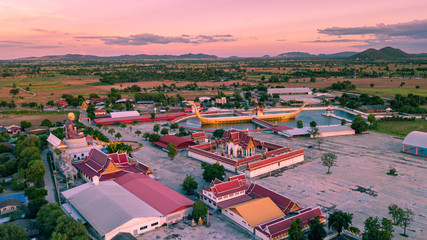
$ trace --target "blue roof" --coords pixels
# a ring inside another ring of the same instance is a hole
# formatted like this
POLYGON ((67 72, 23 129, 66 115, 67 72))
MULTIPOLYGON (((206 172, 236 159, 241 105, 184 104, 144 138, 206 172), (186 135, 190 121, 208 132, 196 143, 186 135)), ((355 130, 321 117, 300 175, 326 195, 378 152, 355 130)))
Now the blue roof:
POLYGON ((23 204, 26 201, 25 196, 23 193, 21 194, 10 195, 8 196, 0 197, 0 201, 2 201, 6 199, 16 198, 20 200, 23 204))

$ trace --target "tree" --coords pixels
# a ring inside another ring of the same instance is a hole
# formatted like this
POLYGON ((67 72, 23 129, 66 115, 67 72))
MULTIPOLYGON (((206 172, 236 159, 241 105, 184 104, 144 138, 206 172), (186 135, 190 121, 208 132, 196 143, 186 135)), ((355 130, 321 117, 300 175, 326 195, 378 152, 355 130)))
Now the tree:
POLYGON ((206 205, 200 200, 199 200, 195 202, 192 207, 193 208, 192 215, 194 221, 195 219, 196 223, 199 219, 200 218, 204 220, 207 216, 207 212, 208 210, 206 205))
POLYGON ((159 132, 160 128, 160 125, 159 124, 155 124, 153 127, 153 131, 158 132, 159 132))
POLYGON ((369 123, 370 121, 371 125, 372 123, 376 122, 376 119, 374 114, 369 114, 367 119, 369 123))
POLYGON ((359 134, 367 130, 368 126, 368 125, 365 121, 364 122, 362 117, 359 113, 352 122, 351 127, 353 129, 354 129, 356 134, 359 134))
POLYGON ((216 138, 222 138, 222 137, 224 134, 225 130, 223 129, 217 129, 213 132, 213 136, 216 138))
POLYGON ((109 135, 110 133, 112 136, 115 132, 115 129, 111 128, 108 130, 109 135))
POLYGON ((135 133, 138 137, 142 132, 140 130, 136 130, 135 133))
POLYGON ((155 113, 151 113, 151 119, 155 119, 156 114, 155 113))
POLYGON ((122 136, 120 132, 119 132, 115 134, 115 137, 118 139, 120 139, 122 136))
POLYGON ((25 196, 27 196, 29 200, 40 199, 44 199, 44 197, 48 194, 47 190, 43 188, 39 189, 37 189, 33 187, 28 187, 30 188, 25 189, 24 194, 25 192, 25 196))
POLYGON ((25 228, 19 226, 14 224, 13 225, 13 221, 12 224, 0 224, 0 239, 5 240, 26 240, 28 239, 25 228))
POLYGON ((86 239, 89 240, 89 238, 87 235, 87 231, 81 220, 77 221, 76 221, 71 217, 64 215, 60 217, 59 217, 57 221, 57 225, 56 225, 54 234, 56 235, 59 234, 67 239, 74 240, 82 240, 86 239))
POLYGON ((149 139, 151 134, 147 132, 145 132, 142 137, 146 139, 144 140, 148 140, 149 139))
POLYGON ((34 183, 38 186, 42 186, 43 184, 44 176, 45 172, 45 168, 44 164, 42 160, 34 160, 29 163, 29 166, 27 170, 26 177, 28 180, 34 183))
POLYGON ((405 210, 402 210, 402 213, 399 218, 398 225, 399 226, 403 228, 404 230, 403 236, 407 237, 406 232, 407 227, 413 222, 415 213, 410 209, 406 208, 405 210))
POLYGON ((167 135, 168 133, 168 129, 166 128, 162 128, 160 132, 162 135, 167 135))
POLYGON ((204 170, 203 174, 203 178, 206 182, 210 182, 216 179, 223 180, 224 180, 225 170, 224 166, 217 164, 216 163, 211 165, 204 162, 202 162, 201 165, 204 170))
POLYGON ((43 126, 52 127, 52 122, 48 119, 44 119, 41 123, 40 125, 43 126))
POLYGON ((22 121, 21 120, 20 125, 22 130, 23 130, 32 126, 31 122, 25 121, 26 120, 22 121))
POLYGON ((49 203, 42 206, 37 214, 36 222, 38 227, 42 233, 43 233, 47 236, 50 236, 51 234, 55 229, 57 224, 58 218, 64 215, 64 213, 61 208, 57 203, 49 203))
POLYGON ((336 164, 337 156, 333 153, 329 152, 331 153, 326 153, 322 155, 321 159, 322 161, 322 165, 328 167, 328 169, 327 174, 331 174, 330 169, 332 166, 336 166, 336 164))
POLYGON ((302 120, 298 120, 297 123, 297 128, 303 128, 303 121, 302 120))
POLYGON ((196 180, 191 176, 187 174, 186 177, 181 185, 182 188, 185 193, 185 194, 190 195, 194 194, 195 190, 197 190, 198 186, 198 184, 196 180))
POLYGON ((308 235, 308 239, 311 240, 317 240, 324 239, 327 235, 322 223, 319 221, 319 217, 317 215, 315 219, 309 220, 308 224, 309 224, 310 231, 308 235))
POLYGON ((179 126, 178 123, 173 123, 172 125, 171 123, 170 129, 175 130, 176 128, 177 130, 179 126))
POLYGON ((352 222, 353 214, 340 211, 337 211, 329 215, 328 220, 328 228, 337 231, 339 236, 340 236, 343 229, 347 229, 351 224, 352 222))
POLYGON ((312 76, 310 79, 310 82, 314 82, 312 83, 316 82, 316 78, 312 76))
POLYGON ((151 142, 155 142, 159 140, 160 139, 160 135, 156 134, 151 134, 149 138, 150 143, 151 142))
POLYGON ((317 122, 313 120, 313 121, 310 122, 310 127, 313 128, 317 126, 317 122))
POLYGON ((372 88, 375 86, 372 82, 370 85, 371 89, 372 88))
POLYGON ((30 218, 34 218, 38 215, 37 214, 41 207, 48 203, 48 201, 43 198, 37 198, 32 200, 31 200, 28 205, 29 213, 27 217, 30 218))
POLYGON ((386 218, 382 218, 381 222, 380 222, 378 217, 370 217, 365 220, 364 225, 364 231, 362 234, 362 239, 365 240, 391 240, 393 237, 393 230, 394 232, 391 220, 386 218))
POLYGON ((347 121, 345 119, 341 119, 341 125, 346 125, 347 121))
POLYGON ((170 159, 173 160, 177 154, 178 153, 174 144, 171 143, 167 145, 168 155, 168 157, 172 158, 170 159))
POLYGON ((19 93, 19 89, 17 88, 13 88, 8 92, 11 94, 15 96, 16 95, 19 93))
POLYGON ((292 222, 288 231, 289 236, 289 240, 304 240, 305 238, 304 234, 302 230, 303 228, 301 224, 303 223, 301 221, 298 217, 296 220, 292 221, 292 222))
POLYGON ((103 124, 102 123, 98 123, 97 122, 96 127, 101 128, 103 127, 103 124))
POLYGON ((388 206, 389 213, 392 217, 393 223, 395 225, 397 225, 400 218, 403 210, 395 204, 392 204, 388 206))

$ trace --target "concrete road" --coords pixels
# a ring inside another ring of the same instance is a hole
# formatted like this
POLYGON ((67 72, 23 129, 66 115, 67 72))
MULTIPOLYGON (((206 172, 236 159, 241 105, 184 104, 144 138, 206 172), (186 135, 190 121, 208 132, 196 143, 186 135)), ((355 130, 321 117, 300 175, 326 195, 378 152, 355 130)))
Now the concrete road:
POLYGON ((44 177, 45 187, 48 191, 48 195, 44 198, 48 201, 51 202, 56 202, 56 196, 55 198, 56 191, 52 177, 52 173, 50 169, 49 164, 47 160, 47 156, 48 150, 44 150, 41 154, 41 158, 45 166, 45 172, 46 170, 44 177))

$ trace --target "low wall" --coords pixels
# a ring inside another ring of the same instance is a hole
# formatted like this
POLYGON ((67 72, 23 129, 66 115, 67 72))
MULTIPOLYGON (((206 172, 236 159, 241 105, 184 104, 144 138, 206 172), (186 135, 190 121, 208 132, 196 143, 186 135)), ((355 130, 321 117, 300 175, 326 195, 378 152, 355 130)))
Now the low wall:
POLYGON ((258 176, 269 173, 273 171, 299 163, 304 161, 304 154, 300 155, 298 155, 289 159, 284 159, 283 161, 272 163, 263 167, 252 170, 247 169, 245 170, 245 174, 248 178, 252 178, 258 176))

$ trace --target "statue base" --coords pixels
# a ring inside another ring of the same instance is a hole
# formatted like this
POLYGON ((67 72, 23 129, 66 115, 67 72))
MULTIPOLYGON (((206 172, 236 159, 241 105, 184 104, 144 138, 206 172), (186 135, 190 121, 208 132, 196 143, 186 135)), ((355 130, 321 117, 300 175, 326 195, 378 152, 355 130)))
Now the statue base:
POLYGON ((81 138, 77 139, 64 139, 64 143, 67 147, 67 149, 76 148, 84 147, 88 146, 88 144, 86 138, 81 138))

